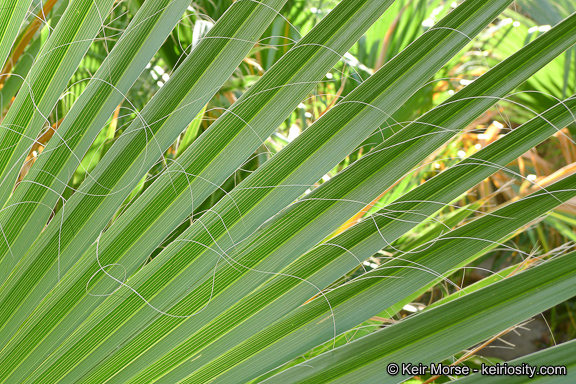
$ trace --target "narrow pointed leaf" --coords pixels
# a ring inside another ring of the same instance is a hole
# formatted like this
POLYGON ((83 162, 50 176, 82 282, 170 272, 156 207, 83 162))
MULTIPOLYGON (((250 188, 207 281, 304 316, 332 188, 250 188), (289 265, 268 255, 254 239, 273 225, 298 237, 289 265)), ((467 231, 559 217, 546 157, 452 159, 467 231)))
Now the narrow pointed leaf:
POLYGON ((69 181, 69 177, 74 171, 102 127, 119 104, 164 40, 179 20, 187 5, 185 0, 172 1, 164 0, 145 4, 124 33, 67 115, 59 126, 57 135, 47 145, 7 203, 8 208, 0 212, 0 226, 14 230, 4 230, 4 241, 11 245, 8 252, 14 254, 16 259, 27 251, 35 234, 39 234, 52 213, 47 207, 55 206, 69 181))
MULTIPOLYGON (((449 303, 401 322, 293 367, 263 382, 266 383, 357 383, 364 382, 397 383, 411 377, 405 374, 390 375, 385 371, 390 363, 436 364, 446 358, 576 295, 576 253, 571 253, 475 292, 449 303)), ((525 376, 517 382, 524 382, 529 378, 525 376)), ((507 383, 514 381, 507 378, 507 383)))
MULTIPOLYGON (((5 340, 13 335, 19 324, 58 281, 89 245, 93 242, 117 209, 155 162, 173 142, 229 76, 249 51, 253 43, 277 13, 286 0, 271 0, 261 3, 245 0, 236 2, 188 57, 115 143, 93 171, 91 178, 87 179, 46 227, 32 247, 14 268, 14 272, 0 289, 0 304, 3 308, 0 335, 5 340), (5 325, 15 310, 19 310, 20 319, 5 325), (29 301, 22 303, 24 297, 30 297, 29 301)), ((2 271, 11 270, 16 260, 8 255, 0 263, 2 271)))
MULTIPOLYGON (((114 2, 113 0, 76 0, 69 5, 52 34, 37 56, 35 63, 26 78, 25 83, 2 122, 0 134, 0 190, 0 206, 4 206, 13 189, 21 167, 38 134, 47 122, 46 118, 52 110, 103 24, 114 2)), ((2 269, 0 273, 0 283, 4 281, 6 272, 11 270, 2 269)), ((2 257, 8 252, 6 242, 2 242, 2 257)))
POLYGON ((32 0, 5 0, 0 6, 0 72, 4 67, 9 55, 16 37, 18 34, 20 27, 26 18, 32 0))

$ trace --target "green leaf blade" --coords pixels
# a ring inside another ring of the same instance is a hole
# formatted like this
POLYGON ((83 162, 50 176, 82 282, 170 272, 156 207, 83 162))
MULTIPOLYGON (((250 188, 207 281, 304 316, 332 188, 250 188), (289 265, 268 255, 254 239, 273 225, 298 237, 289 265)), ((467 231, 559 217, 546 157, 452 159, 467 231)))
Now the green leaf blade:
POLYGON ((392 376, 386 373, 386 367, 391 363, 401 364, 410 362, 428 364, 440 361, 487 338, 576 295, 576 253, 571 253, 494 284, 425 313, 418 315, 312 359, 304 364, 293 367, 265 381, 267 383, 311 383, 342 382, 351 383, 373 381, 384 383, 396 383, 410 377, 402 374, 392 376))
POLYGON ((23 23, 27 15, 28 10, 33 0, 6 0, 0 7, 0 71, 3 69, 8 58, 14 42, 20 29, 21 24, 23 23))
MULTIPOLYGON (((72 3, 66 10, 51 36, 41 50, 25 81, 25 86, 18 94, 2 123, 3 128, 0 132, 0 147, 4 149, 0 154, 0 205, 4 206, 11 192, 25 158, 46 120, 71 77, 99 31, 103 21, 101 18, 107 16, 112 7, 114 0, 79 0, 72 3)), ((0 281, 4 280, 4 276, 0 276, 0 281)), ((6 242, 1 245, 6 249, 6 242)))

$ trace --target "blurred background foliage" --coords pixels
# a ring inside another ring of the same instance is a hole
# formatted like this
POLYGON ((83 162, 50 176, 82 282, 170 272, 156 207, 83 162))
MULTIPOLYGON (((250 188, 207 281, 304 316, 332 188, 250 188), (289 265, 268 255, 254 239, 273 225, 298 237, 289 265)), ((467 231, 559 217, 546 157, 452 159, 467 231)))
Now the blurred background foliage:
MULTIPOLYGON (((325 77, 291 115, 236 173, 223 184, 221 189, 197 209, 197 213, 209 209, 228 191, 296 137, 344 96, 458 5, 457 2, 438 0, 397 0, 325 77)), ((322 178, 327 180, 412 120, 439 104, 576 10, 574 0, 518 0, 454 58, 346 159, 322 178)), ((410 249, 468 221, 481 212, 487 212, 530 193, 535 182, 545 186, 564 176, 576 172, 576 125, 565 128, 462 196, 455 202, 374 256, 360 268, 339 280, 338 284, 378 266, 382 259, 410 249)), ((340 232, 463 158, 473 156, 475 152, 566 97, 576 93, 576 48, 571 48, 469 126, 453 141, 440 149, 345 224, 340 232)), ((454 275, 452 279, 460 288, 444 284, 431 287, 396 308, 391 308, 338 339, 337 343, 343 344, 451 297, 460 289, 475 289, 516 272, 538 259, 571 249, 576 241, 576 215, 565 205, 507 240, 506 247, 495 247, 472 265, 454 275)), ((241 65, 126 200, 124 208, 150 185, 171 159, 175 159, 296 42, 324 17, 339 1, 333 0, 290 0, 241 65)), ((231 4, 233 0, 194 0, 172 33, 96 139, 71 180, 64 197, 68 198, 86 177, 141 109, 170 77, 173 71, 231 4)), ((0 76, 0 122, 17 93, 41 46, 45 42, 66 6, 69 0, 34 1, 34 11, 20 37, 2 74, 13 73, 10 77, 0 76)), ((56 129, 116 41, 144 0, 116 1, 112 12, 49 119, 52 128, 56 129)), ((546 326, 532 342, 536 349, 576 337, 576 302, 570 300, 544 313, 546 326)), ((30 153, 21 174, 21 179, 54 132, 47 126, 30 153)), ((181 224, 164 243, 167 244, 190 225, 191 218, 181 224)), ((320 347, 301 358, 309 358, 325 350, 320 347)), ((478 364, 481 360, 471 359, 468 364, 478 364)))

